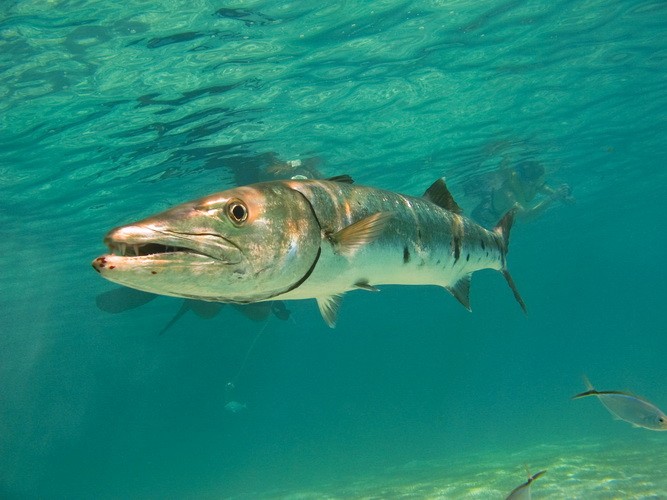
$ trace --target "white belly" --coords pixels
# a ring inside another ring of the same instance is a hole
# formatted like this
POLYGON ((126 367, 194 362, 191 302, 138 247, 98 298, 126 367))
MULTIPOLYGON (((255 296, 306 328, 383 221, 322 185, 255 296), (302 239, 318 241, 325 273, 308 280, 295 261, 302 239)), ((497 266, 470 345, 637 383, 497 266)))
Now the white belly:
POLYGON ((463 251, 456 262, 448 246, 429 251, 415 251, 406 259, 402 247, 370 244, 351 257, 335 254, 330 245, 323 245, 320 257, 311 275, 299 287, 276 298, 290 299, 322 298, 359 288, 358 283, 374 286, 386 284, 415 285, 436 285, 446 287, 452 286, 464 276, 478 270, 487 268, 499 270, 502 266, 500 253, 494 252, 488 254, 480 250, 463 251))

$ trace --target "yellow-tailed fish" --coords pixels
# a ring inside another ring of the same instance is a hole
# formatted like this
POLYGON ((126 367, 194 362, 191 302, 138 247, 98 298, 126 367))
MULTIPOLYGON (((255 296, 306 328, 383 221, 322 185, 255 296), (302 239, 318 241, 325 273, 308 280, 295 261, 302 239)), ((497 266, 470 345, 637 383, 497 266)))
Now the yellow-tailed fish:
POLYGON ((667 430, 667 415, 654 405, 646 400, 630 393, 618 391, 599 391, 595 390, 588 379, 584 376, 584 380, 588 390, 585 392, 575 395, 572 399, 576 399, 594 395, 614 417, 628 422, 634 426, 656 431, 663 431, 667 430))
POLYGON ((355 289, 376 291, 379 284, 436 285, 444 287, 468 309, 471 273, 486 268, 500 270, 525 312, 525 306, 507 269, 506 261, 513 211, 508 212, 491 232, 463 216, 442 179, 437 180, 422 197, 413 197, 373 188, 354 185, 348 175, 326 180, 290 180, 265 182, 231 189, 183 204, 135 223, 113 229, 104 238, 111 252, 94 260, 93 267, 105 278, 122 285, 152 293, 210 301, 241 303, 315 298, 327 325, 334 327, 342 294, 355 289))

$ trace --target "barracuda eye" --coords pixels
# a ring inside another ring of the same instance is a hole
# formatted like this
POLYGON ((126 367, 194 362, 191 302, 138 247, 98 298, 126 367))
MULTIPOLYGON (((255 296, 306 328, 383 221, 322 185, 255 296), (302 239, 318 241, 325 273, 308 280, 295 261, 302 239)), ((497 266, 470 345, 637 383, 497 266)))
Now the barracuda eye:
POLYGON ((246 205, 241 201, 237 199, 234 199, 229 201, 226 208, 227 214, 231 221, 236 225, 240 225, 244 223, 248 217, 248 210, 246 205))

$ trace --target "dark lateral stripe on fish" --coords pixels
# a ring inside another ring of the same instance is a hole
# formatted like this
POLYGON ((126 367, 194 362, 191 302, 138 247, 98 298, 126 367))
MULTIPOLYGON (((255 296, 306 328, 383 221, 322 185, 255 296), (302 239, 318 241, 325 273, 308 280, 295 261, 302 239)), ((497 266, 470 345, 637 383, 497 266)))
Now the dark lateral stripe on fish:
POLYGON ((619 391, 600 391, 592 389, 576 395, 570 399, 576 399, 590 396, 594 396, 615 395, 628 397, 636 399, 642 401, 647 401, 642 398, 633 394, 627 392, 619 391))
POLYGON ((543 470, 536 473, 532 476, 530 477, 528 481, 529 483, 534 481, 538 478, 545 474, 547 471, 545 470, 543 470))
POLYGON ((462 245, 462 241, 464 237, 464 227, 462 219, 459 217, 454 217, 452 224, 452 248, 454 257, 454 261, 452 265, 456 264, 460 258, 460 254, 462 245))

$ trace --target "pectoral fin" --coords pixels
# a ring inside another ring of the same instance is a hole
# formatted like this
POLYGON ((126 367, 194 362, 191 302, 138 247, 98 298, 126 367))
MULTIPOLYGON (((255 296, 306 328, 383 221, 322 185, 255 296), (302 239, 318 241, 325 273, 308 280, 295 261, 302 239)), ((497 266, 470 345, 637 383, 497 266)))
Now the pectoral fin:
POLYGON ((377 238, 381 233, 392 216, 391 212, 377 212, 354 223, 329 236, 329 238, 336 252, 349 256, 353 254, 360 248, 377 238))
POLYGON ((186 313, 191 310, 189 302, 186 300, 184 300, 179 310, 171 319, 158 333, 159 337, 165 333, 186 313))
POLYGON ((199 317, 203 319, 210 319, 216 316, 220 311, 225 304, 217 302, 206 302, 198 300, 186 299, 186 302, 191 310, 199 317))
POLYGON ((321 298, 317 298, 317 303, 321 314, 323 318, 329 327, 334 328, 336 324, 337 315, 340 304, 343 295, 332 295, 332 296, 321 298))

